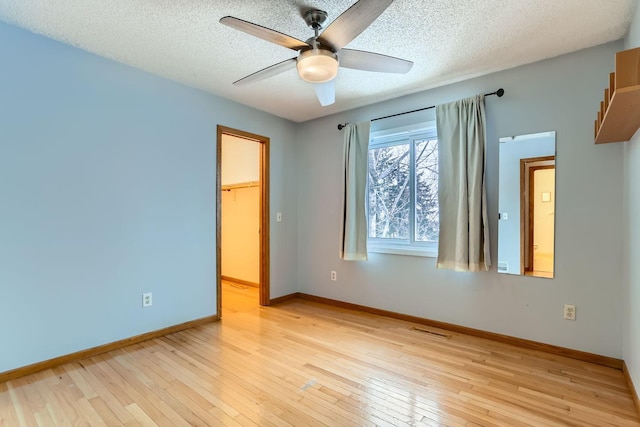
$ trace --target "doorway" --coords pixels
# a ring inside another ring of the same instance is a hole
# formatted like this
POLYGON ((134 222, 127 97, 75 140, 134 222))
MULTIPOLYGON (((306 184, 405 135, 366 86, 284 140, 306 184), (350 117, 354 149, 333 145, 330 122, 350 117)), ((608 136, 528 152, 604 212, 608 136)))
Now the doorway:
POLYGON ((552 278, 554 274, 554 238, 555 214, 554 210, 555 186, 555 156, 542 157, 521 159, 521 274, 532 276, 552 278))
POLYGON ((223 278, 225 283, 236 283, 240 286, 258 286, 258 304, 268 306, 270 301, 269 266, 269 138, 219 125, 217 129, 216 194, 217 205, 216 222, 217 316, 222 317, 223 297, 223 278), (227 221, 237 223, 242 215, 246 215, 248 210, 255 210, 255 218, 249 220, 253 224, 240 228, 243 234, 233 241, 228 241, 231 245, 223 244, 223 200, 234 200, 233 209, 237 209, 235 214, 231 210, 227 221), (244 243, 248 245, 245 259, 233 262, 223 262, 223 251, 238 251, 244 243), (255 152, 257 165, 246 165, 242 149, 247 149, 247 153, 255 152), (238 171, 246 170, 250 178, 239 176, 238 171), (222 267, 229 269, 230 273, 226 277, 222 267), (255 202, 251 199, 251 194, 255 194, 257 198, 255 202), (255 254, 248 255, 251 248, 255 249, 255 254), (248 275, 243 277, 231 277, 231 275, 239 276, 248 275), (231 167, 228 162, 236 162, 231 167), (233 157, 224 157, 226 153, 233 157), (251 234, 255 235, 255 243, 251 234), (228 282, 229 278, 235 282, 228 282), (243 269, 244 262, 247 268, 243 269))

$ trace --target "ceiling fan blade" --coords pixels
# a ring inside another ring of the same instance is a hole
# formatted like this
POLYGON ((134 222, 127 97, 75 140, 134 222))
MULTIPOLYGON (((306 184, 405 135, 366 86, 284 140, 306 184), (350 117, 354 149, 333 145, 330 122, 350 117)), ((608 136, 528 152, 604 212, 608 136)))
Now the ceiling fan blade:
POLYGON ((279 32, 253 23, 229 16, 225 16, 218 21, 223 24, 251 35, 287 48, 298 51, 301 49, 311 47, 307 43, 295 38, 279 32))
POLYGON ((399 73, 403 74, 409 72, 413 65, 413 62, 398 58, 371 52, 349 49, 342 49, 339 53, 339 65, 342 67, 367 71, 391 73, 399 73))
POLYGON ((233 83, 235 86, 240 86, 252 83, 266 79, 273 76, 287 71, 296 67, 296 58, 291 58, 258 71, 243 78, 233 83))
POLYGON ((359 0, 330 24, 317 39, 321 44, 330 48, 337 52, 354 39, 381 15, 394 0, 359 0))
POLYGON ((314 86, 318 100, 322 106, 327 106, 335 103, 335 79, 334 79, 327 82, 314 84, 314 86))

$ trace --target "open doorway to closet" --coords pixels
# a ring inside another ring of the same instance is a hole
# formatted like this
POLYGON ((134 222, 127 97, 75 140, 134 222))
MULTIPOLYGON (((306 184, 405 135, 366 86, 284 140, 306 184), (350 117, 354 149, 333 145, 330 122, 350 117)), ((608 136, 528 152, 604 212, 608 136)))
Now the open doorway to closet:
POLYGON ((217 316, 222 317, 223 304, 226 310, 236 311, 248 309, 258 305, 268 305, 270 300, 269 283, 269 138, 222 126, 217 127, 217 154, 216 177, 217 210, 216 223, 217 236, 216 249, 217 281, 217 316))
POLYGON ((538 277, 554 278, 554 273, 555 199, 555 156, 544 156, 546 157, 525 158, 520 160, 521 212, 521 274, 538 277))

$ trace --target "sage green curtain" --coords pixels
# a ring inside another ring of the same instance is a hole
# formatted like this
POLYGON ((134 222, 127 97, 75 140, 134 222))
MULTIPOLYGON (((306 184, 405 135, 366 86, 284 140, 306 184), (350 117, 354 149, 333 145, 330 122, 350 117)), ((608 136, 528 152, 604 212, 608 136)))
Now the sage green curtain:
POLYGON ((344 187, 342 237, 342 243, 340 253, 340 257, 345 260, 367 260, 367 230, 366 193, 368 166, 368 149, 370 133, 370 122, 362 122, 355 124, 349 124, 343 129, 344 133, 344 187))
POLYGON ((484 94, 436 106, 436 120, 438 136, 439 160, 439 195, 440 223, 437 268, 459 271, 487 271, 491 265, 490 258, 485 176, 485 121, 484 94))

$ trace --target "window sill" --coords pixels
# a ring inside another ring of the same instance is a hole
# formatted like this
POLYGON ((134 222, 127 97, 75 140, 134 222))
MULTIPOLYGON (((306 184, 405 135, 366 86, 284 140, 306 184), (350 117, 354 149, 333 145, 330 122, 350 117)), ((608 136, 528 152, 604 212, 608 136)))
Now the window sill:
POLYGON ((438 254, 437 248, 425 248, 413 246, 408 246, 378 245, 368 244, 367 251, 371 253, 377 253, 398 255, 422 257, 436 258, 438 254))

